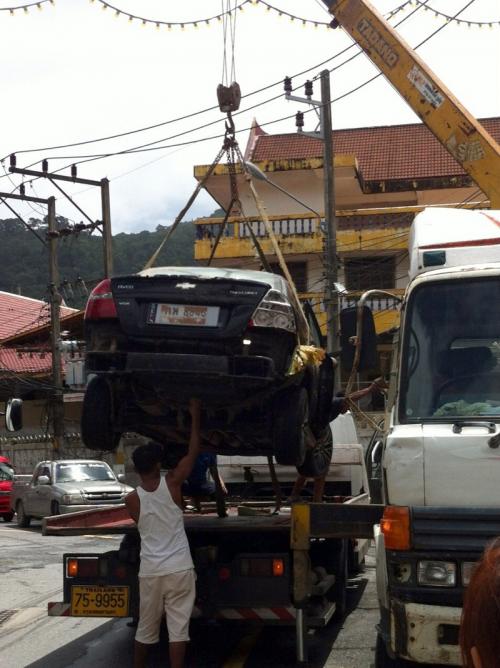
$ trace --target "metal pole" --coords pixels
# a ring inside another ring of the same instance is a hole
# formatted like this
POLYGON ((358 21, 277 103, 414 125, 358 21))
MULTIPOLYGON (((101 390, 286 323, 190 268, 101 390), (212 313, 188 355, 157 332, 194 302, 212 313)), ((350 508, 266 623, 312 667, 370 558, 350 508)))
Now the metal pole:
POLYGON ((324 69, 321 73, 321 129, 324 146, 324 191, 326 278, 325 294, 327 321, 327 353, 332 354, 338 353, 339 347, 338 334, 339 330, 337 293, 334 284, 337 280, 337 246, 336 239, 337 225, 335 211, 334 173, 334 153, 332 139, 332 126, 330 80, 330 72, 324 69))
POLYGON ((306 626, 304 618, 304 612, 303 608, 296 608, 296 657, 298 663, 304 663, 307 661, 306 626))
POLYGON ((101 187, 102 216, 103 230, 104 254, 104 263, 105 277, 107 278, 111 277, 113 270, 113 261, 112 238, 110 205, 109 182, 108 178, 103 178, 100 183, 101 187))
POLYGON ((53 441, 53 448, 54 458, 60 458, 64 445, 64 408, 60 340, 60 311, 61 297, 58 290, 59 279, 58 256, 58 234, 56 222, 55 197, 48 197, 48 231, 49 253, 49 270, 50 282, 49 289, 50 295, 51 329, 52 371, 52 404, 53 412, 52 419, 54 436, 53 441))

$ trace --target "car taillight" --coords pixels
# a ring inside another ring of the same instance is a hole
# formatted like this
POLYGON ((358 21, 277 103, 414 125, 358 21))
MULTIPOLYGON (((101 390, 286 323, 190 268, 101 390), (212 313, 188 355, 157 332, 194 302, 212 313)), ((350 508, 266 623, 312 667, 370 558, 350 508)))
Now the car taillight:
POLYGON ((86 306, 84 318, 87 320, 92 320, 110 318, 117 318, 118 316, 111 289, 111 283, 110 279, 103 279, 94 289, 90 295, 86 306))
POLYGON ((294 311, 290 303, 278 291, 270 289, 262 300, 250 319, 249 327, 266 327, 286 330, 294 333, 296 328, 294 311))

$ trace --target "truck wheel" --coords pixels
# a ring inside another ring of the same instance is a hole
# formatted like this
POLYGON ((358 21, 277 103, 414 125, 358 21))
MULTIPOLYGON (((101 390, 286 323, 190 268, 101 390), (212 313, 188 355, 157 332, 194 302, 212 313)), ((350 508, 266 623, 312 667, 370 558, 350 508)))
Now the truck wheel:
POLYGON ((22 502, 23 501, 19 501, 16 506, 17 523, 20 528, 26 528, 30 526, 31 520, 31 516, 25 514, 24 506, 22 502))
POLYGON ((51 506, 51 515, 58 515, 60 514, 60 510, 59 503, 56 501, 52 501, 51 506))
POLYGON ((2 518, 4 522, 11 522, 14 516, 14 512, 10 512, 2 515, 2 518))
POLYGON ((395 658, 391 658, 387 651, 385 642, 380 634, 377 634, 377 638, 375 652, 375 663, 374 668, 410 668, 415 665, 414 663, 395 658))
POLYGON ((120 438, 120 434, 115 433, 113 427, 113 405, 112 388, 105 378, 96 377, 91 380, 86 389, 83 402, 81 422, 81 435, 85 446, 92 450, 105 451, 114 451, 118 445, 120 438))
POLYGON ((303 463, 297 467, 298 474, 308 477, 316 478, 325 475, 328 471, 331 461, 333 449, 333 442, 332 433, 329 425, 327 425, 313 447, 307 449, 303 463))
POLYGON ((304 461, 306 454, 306 436, 308 427, 309 411, 307 391, 301 387, 295 387, 278 396, 275 402, 274 409, 273 442, 274 455, 278 464, 300 466, 304 461))

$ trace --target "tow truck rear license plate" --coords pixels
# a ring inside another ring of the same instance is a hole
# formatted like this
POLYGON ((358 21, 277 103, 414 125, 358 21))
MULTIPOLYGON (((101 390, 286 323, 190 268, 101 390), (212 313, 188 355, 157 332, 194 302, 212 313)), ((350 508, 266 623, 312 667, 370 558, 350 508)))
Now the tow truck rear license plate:
POLYGON ((83 617, 127 617, 129 610, 129 587, 123 586, 71 586, 71 615, 83 617))
POLYGON ((217 327, 220 308, 215 306, 190 305, 180 304, 168 304, 156 303, 151 305, 148 317, 148 323, 152 324, 186 326, 194 326, 217 327))

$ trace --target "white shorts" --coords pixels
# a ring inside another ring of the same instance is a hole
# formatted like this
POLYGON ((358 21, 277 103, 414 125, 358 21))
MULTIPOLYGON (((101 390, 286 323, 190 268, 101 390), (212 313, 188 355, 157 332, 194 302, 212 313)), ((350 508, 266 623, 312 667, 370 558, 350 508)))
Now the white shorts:
POLYGON ((195 600, 195 576, 194 569, 187 570, 162 576, 140 577, 140 602, 139 621, 135 638, 139 642, 145 644, 153 644, 159 642, 159 630, 162 616, 165 612, 170 642, 181 642, 189 640, 189 624, 195 600))

